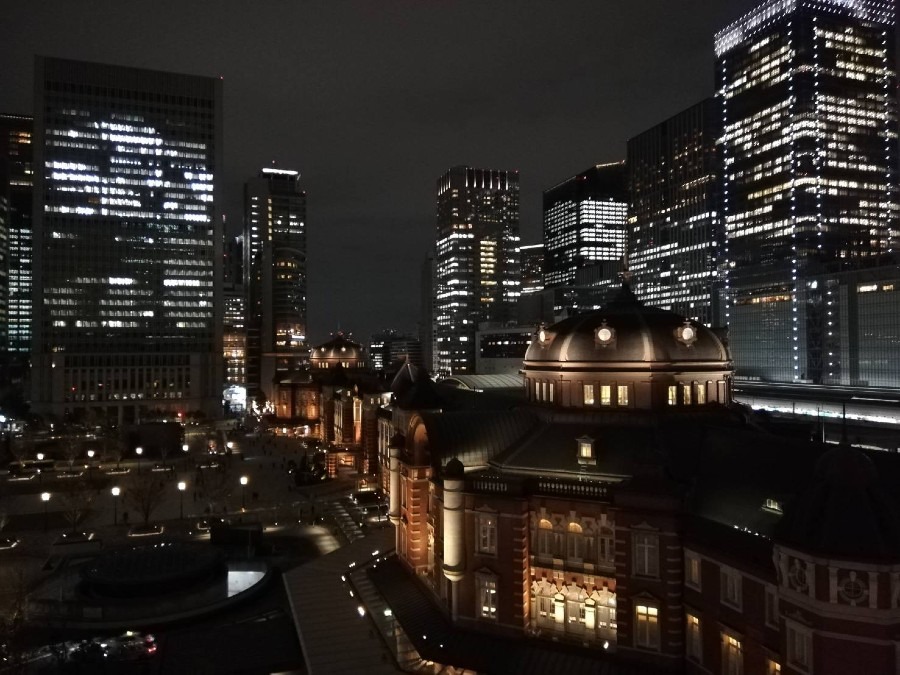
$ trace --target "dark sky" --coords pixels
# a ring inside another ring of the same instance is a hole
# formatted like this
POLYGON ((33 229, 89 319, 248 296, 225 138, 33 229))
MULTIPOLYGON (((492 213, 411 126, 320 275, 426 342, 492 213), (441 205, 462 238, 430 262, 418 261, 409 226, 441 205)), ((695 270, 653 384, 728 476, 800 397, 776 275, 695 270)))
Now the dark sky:
POLYGON ((309 333, 315 343, 339 326, 361 341, 383 327, 414 331, 418 317, 420 264, 434 237, 434 189, 436 177, 453 164, 520 170, 522 239, 526 244, 540 241, 541 191, 596 163, 624 159, 626 139, 713 93, 713 33, 757 4, 755 0, 357 0, 287 1, 127 0, 39 0, 7 2, 0 12, 0 112, 31 113, 34 54, 224 77, 226 202, 229 230, 236 232, 241 222, 243 181, 269 162, 300 170, 309 196, 309 333))

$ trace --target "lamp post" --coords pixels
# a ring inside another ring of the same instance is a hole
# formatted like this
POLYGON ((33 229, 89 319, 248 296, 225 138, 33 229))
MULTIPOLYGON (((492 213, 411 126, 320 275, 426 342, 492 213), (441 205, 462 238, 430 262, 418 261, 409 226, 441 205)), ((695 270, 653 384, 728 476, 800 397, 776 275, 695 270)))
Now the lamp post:
POLYGON ((242 511, 245 510, 245 494, 246 486, 248 483, 248 477, 245 475, 240 477, 240 483, 242 487, 242 511))
POLYGON ((135 448, 135 452, 137 456, 138 460, 137 474, 141 474, 141 457, 143 452, 143 448, 139 446, 135 448))
POLYGON ((188 467, 188 462, 187 464, 189 450, 189 446, 187 443, 183 443, 185 444, 182 444, 181 448, 184 454, 185 461, 184 462, 184 466, 186 470, 188 467))
MULTIPOLYGON (((42 484, 43 477, 43 468, 39 466, 37 471, 39 478, 39 484, 42 484)), ((45 456, 44 453, 39 453, 35 456, 39 462, 43 461, 45 456)))
POLYGON ((114 525, 117 525, 117 508, 118 498, 121 493, 121 487, 115 486, 111 488, 111 493, 114 499, 114 525))
POLYGON ((179 481, 177 485, 180 495, 180 519, 183 520, 183 510, 184 492, 186 488, 186 481, 179 481))
POLYGON ((95 455, 95 450, 91 449, 87 451, 88 461, 88 479, 90 482, 92 475, 92 467, 93 459, 95 455))
POLYGON ((41 495, 41 499, 44 505, 44 531, 46 532, 48 528, 48 504, 51 497, 51 493, 47 492, 43 492, 41 495))

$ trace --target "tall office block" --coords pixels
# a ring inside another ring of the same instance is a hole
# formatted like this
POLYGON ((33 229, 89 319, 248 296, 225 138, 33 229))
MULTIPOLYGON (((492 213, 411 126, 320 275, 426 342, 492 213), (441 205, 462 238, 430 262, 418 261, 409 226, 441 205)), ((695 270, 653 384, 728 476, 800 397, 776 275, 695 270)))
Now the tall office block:
POLYGON ((545 191, 543 197, 544 287, 573 286, 578 268, 603 261, 621 261, 625 251, 627 210, 628 204, 625 162, 617 162, 593 167, 545 191))
POLYGON ((32 367, 32 406, 40 412, 126 422, 196 410, 212 415, 221 413, 222 316, 221 291, 222 220, 218 193, 222 183, 222 83, 219 79, 41 57, 36 59, 35 120, 34 261, 32 367))
POLYGON ((423 261, 420 273, 420 307, 418 327, 418 336, 422 349, 422 366, 429 372, 437 372, 435 340, 435 310, 436 268, 434 251, 429 251, 423 261))
POLYGON ((6 307, 6 340, 3 347, 7 349, 11 358, 20 362, 21 367, 11 370, 11 379, 20 379, 30 351, 31 335, 32 215, 33 189, 33 159, 32 140, 34 121, 30 116, 0 114, 0 162, 6 166, 6 178, 0 190, 6 193, 7 205, 7 279, 5 303, 6 307))
POLYGON ((634 290, 638 297, 649 304, 666 308, 706 324, 717 323, 717 273, 719 234, 718 192, 716 150, 721 118, 713 99, 708 99, 683 111, 629 140, 627 146, 627 160, 630 200, 628 220, 629 240, 629 266, 634 276, 634 290))
POLYGON ((897 227, 897 90, 893 3, 883 0, 769 0, 716 35, 717 99, 722 117, 723 209, 725 231, 724 278, 727 299, 725 320, 731 326, 731 346, 738 376, 784 381, 831 382, 843 380, 842 365, 850 355, 842 352, 841 335, 854 330, 835 309, 837 281, 828 281, 828 275, 875 266, 893 259, 897 227))
POLYGON ((300 187, 299 171, 267 167, 245 184, 245 217, 244 254, 248 288, 247 352, 247 377, 248 396, 262 391, 270 401, 275 396, 276 384, 293 373, 308 368, 309 350, 306 339, 307 321, 307 250, 306 193, 300 187))
POLYGON ((516 301, 520 293, 519 178, 517 172, 481 169, 457 165, 437 180, 436 294, 435 298, 437 371, 442 374, 461 374, 475 372, 475 333, 481 321, 506 322, 514 319, 516 301))
POLYGON ((544 287, 543 277, 544 257, 544 244, 521 245, 520 249, 522 274, 521 294, 524 295, 537 292, 542 291, 544 287))
POLYGON ((225 385, 245 386, 246 382, 246 344, 247 340, 246 329, 246 292, 243 280, 243 236, 234 238, 226 238, 223 254, 223 303, 224 307, 223 346, 225 385))

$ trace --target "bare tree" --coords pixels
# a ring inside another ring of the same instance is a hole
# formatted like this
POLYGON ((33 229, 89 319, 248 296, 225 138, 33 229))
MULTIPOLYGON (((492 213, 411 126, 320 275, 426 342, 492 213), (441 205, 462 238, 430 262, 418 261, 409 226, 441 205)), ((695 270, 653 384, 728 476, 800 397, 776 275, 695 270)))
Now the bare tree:
POLYGON ((67 460, 70 472, 73 470, 74 464, 81 451, 81 445, 76 438, 74 438, 70 435, 63 440, 63 457, 67 460))
POLYGON ((235 478, 229 470, 227 466, 221 465, 213 470, 204 472, 202 478, 203 494, 211 513, 215 513, 219 505, 224 505, 227 499, 235 488, 235 478))
POLYGON ((126 444, 122 433, 112 429, 105 429, 103 436, 104 456, 110 456, 116 458, 116 467, 119 468, 121 460, 124 456, 125 452, 126 444))
POLYGON ((138 511, 142 518, 144 526, 148 525, 153 512, 158 508, 164 497, 164 486, 153 473, 149 473, 131 475, 125 490, 125 499, 130 506, 138 511))
POLYGON ((19 564, 11 564, 7 564, 0 568, 0 644, 5 644, 7 651, 7 665, 15 669, 24 666, 23 661, 26 651, 22 638, 22 634, 26 619, 27 597, 33 578, 34 574, 29 572, 30 567, 18 560, 19 564))
POLYGON ((73 534, 90 513, 96 493, 87 481, 80 480, 67 490, 59 494, 59 502, 62 506, 62 510, 65 520, 70 524, 73 534))

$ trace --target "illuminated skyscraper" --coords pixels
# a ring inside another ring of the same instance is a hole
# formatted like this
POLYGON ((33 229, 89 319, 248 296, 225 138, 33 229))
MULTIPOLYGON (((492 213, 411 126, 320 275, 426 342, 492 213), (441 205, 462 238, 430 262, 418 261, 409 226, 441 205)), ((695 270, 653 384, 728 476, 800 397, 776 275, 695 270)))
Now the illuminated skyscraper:
POLYGON ((34 278, 33 295, 35 312, 32 347, 32 405, 37 411, 100 420, 133 421, 157 414, 200 410, 209 415, 221 413, 222 318, 221 291, 222 220, 217 192, 221 186, 222 82, 218 79, 40 57, 36 59, 35 102, 34 278))
POLYGON ((475 372, 475 334, 479 321, 506 322, 514 319, 516 301, 520 293, 519 182, 518 172, 481 169, 459 166, 452 168, 437 180, 437 208, 435 330, 436 368, 442 374, 462 374, 475 372))
POLYGON ((271 400, 276 391, 275 384, 294 372, 306 368, 309 362, 309 349, 306 341, 307 303, 307 256, 306 193, 299 187, 299 171, 267 167, 245 184, 245 200, 244 267, 248 286, 247 361, 246 381, 249 395, 253 396, 261 390, 271 400))
POLYGON ((784 381, 839 382, 841 363, 848 355, 847 333, 855 330, 836 308, 838 282, 829 280, 828 275, 875 266, 891 260, 895 252, 898 211, 897 190, 897 124, 894 4, 886 0, 769 0, 716 35, 717 100, 722 116, 723 211, 725 232, 724 279, 727 300, 725 320, 731 327, 731 346, 738 376, 784 381))
POLYGON ((246 325, 246 309, 247 303, 246 292, 243 280, 243 237, 227 238, 224 245, 223 288, 224 318, 223 335, 223 353, 225 361, 225 384, 245 386, 246 382, 246 344, 247 340, 246 325))
POLYGON ((542 291, 544 287, 543 275, 544 255, 544 244, 521 245, 520 249, 522 272, 522 278, 521 295, 542 291))
POLYGON ((33 184, 32 148, 33 118, 27 116, 0 114, 0 162, 6 165, 6 180, 0 191, 5 193, 7 200, 7 251, 8 272, 5 302, 6 306, 5 345, 12 357, 26 362, 30 350, 31 328, 32 220, 33 184))
POLYGON ((627 210, 628 206, 625 162, 617 162, 593 167, 545 191, 543 195, 544 288, 575 285, 577 269, 603 261, 617 261, 622 259, 625 250, 627 210))
POLYGON ((642 301, 674 311, 708 325, 715 322, 717 265, 719 227, 716 147, 721 119, 713 99, 708 99, 683 111, 629 140, 627 146, 627 160, 630 203, 628 219, 629 237, 629 267, 634 275, 634 291, 642 301))

